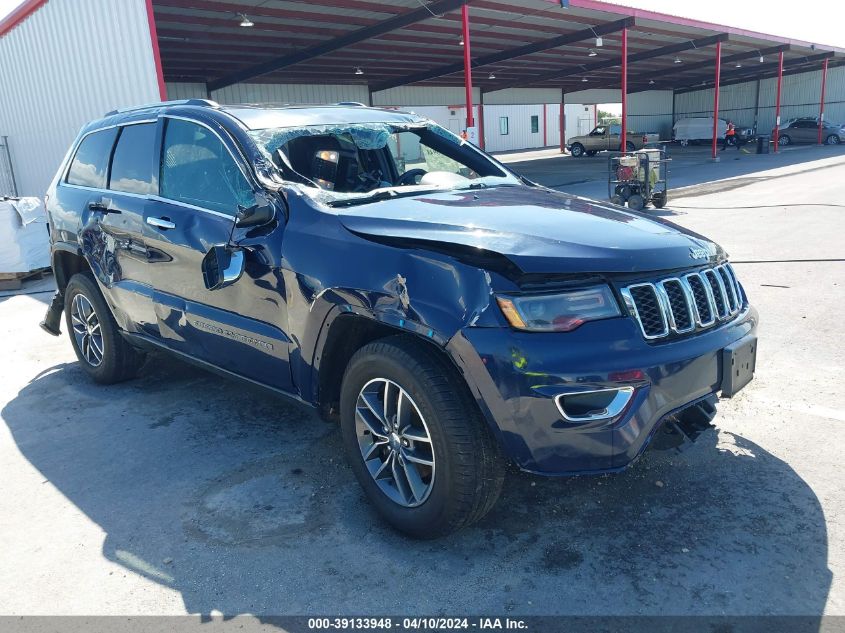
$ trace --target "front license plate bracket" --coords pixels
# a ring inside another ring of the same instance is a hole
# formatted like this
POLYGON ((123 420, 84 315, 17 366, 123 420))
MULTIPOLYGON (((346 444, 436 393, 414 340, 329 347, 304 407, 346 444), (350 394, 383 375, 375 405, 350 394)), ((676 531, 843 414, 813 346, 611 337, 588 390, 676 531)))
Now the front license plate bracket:
POLYGON ((730 398, 748 384, 753 378, 756 365, 757 340, 755 336, 748 336, 724 348, 722 352, 722 374, 721 395, 725 398, 730 398))

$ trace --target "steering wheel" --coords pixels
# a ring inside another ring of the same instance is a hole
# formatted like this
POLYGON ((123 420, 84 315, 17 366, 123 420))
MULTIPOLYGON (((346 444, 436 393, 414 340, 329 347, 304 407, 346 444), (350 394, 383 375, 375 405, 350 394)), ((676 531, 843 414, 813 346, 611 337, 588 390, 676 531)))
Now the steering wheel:
POLYGON ((418 184, 417 179, 422 177, 429 173, 425 170, 420 168, 414 168, 407 171, 400 175, 397 181, 397 185, 411 185, 418 184))

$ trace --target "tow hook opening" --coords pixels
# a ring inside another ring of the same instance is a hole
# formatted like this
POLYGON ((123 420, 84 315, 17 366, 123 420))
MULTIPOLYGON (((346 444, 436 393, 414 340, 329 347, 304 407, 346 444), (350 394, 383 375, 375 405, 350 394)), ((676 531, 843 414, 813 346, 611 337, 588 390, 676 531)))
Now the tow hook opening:
POLYGON ((714 395, 697 402, 666 418, 657 433, 650 446, 655 450, 674 450, 681 452, 689 448, 701 434, 709 429, 715 428, 712 421, 716 414, 716 404, 718 398, 714 395))

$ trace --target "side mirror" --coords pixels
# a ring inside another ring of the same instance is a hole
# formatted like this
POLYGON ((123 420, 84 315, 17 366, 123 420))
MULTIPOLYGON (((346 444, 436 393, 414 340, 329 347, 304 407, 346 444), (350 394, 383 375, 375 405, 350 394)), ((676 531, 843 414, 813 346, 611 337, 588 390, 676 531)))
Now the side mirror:
POLYGON ((244 268, 244 254, 242 249, 221 245, 214 245, 203 258, 202 266, 203 279, 207 290, 215 290, 235 283, 242 275, 244 268))
POLYGON ((263 225, 271 221, 274 216, 274 211, 272 206, 269 202, 263 201, 249 207, 239 206, 235 222, 236 226, 241 227, 250 227, 263 225))

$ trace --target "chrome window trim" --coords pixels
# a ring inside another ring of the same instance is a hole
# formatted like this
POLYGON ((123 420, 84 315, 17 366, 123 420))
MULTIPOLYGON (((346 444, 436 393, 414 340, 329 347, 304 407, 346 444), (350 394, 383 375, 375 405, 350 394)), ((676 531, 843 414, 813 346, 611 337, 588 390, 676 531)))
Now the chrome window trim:
POLYGON ((644 338, 651 340, 667 336, 669 332, 669 328, 664 304, 661 299, 660 294, 653 283, 646 282, 644 283, 632 284, 621 290, 622 295, 628 308, 638 323, 644 338), (637 308, 630 290, 643 287, 649 288, 654 293, 656 301, 658 305, 663 326, 662 331, 657 334, 649 335, 645 330, 637 308))
POLYGON ((107 189, 103 189, 65 183, 60 183, 62 187, 67 187, 104 194, 104 197, 110 195, 125 196, 152 201, 161 202, 191 209, 233 221, 235 220, 235 216, 221 212, 162 197, 154 194, 139 194, 107 189))
MULTIPOLYGON (((132 125, 156 123, 157 119, 147 119, 132 121, 124 123, 114 124, 109 125, 90 130, 80 137, 72 149, 71 156, 62 170, 62 176, 59 181, 59 184, 76 187, 90 189, 99 189, 68 183, 67 180, 70 168, 78 152, 80 146, 85 139, 92 134, 112 129, 132 125)), ((115 149, 113 145, 112 151, 115 149)))
POLYGON ((658 281, 657 286, 662 296, 665 300, 665 307, 669 318, 671 330, 680 334, 690 332, 694 330, 696 326, 695 318, 690 305, 689 298, 683 284, 679 278, 673 277, 658 281), (666 282, 676 282, 680 285, 682 293, 684 294, 687 315, 689 319, 690 326, 681 330, 677 325, 673 308, 665 286, 666 282))
POLYGON ((634 394, 634 388, 627 385, 627 387, 598 389, 566 393, 555 396, 555 403, 560 413, 567 421, 574 422, 584 422, 602 420, 615 418, 624 411, 634 394), (604 410, 595 415, 576 415, 572 416, 567 414, 562 406, 561 399, 567 396, 575 396, 596 393, 603 393, 605 392, 617 392, 617 394, 604 410))

